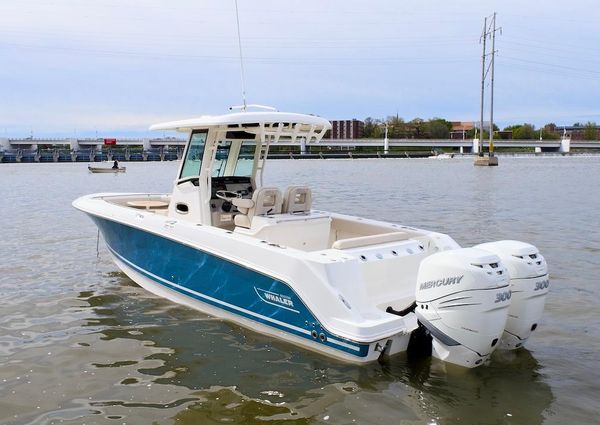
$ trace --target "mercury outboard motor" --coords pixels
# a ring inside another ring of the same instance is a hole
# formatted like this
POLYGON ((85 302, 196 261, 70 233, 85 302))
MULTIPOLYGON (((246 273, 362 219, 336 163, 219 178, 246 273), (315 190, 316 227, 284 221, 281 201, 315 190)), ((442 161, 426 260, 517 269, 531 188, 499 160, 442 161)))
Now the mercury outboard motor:
POLYGON ((499 348, 508 349, 515 349, 521 347, 538 326, 543 312, 546 296, 549 290, 549 280, 547 264, 544 258, 535 246, 517 241, 507 240, 482 244, 475 247, 498 255, 508 270, 512 294, 511 304, 505 331, 501 339, 499 348))
POLYGON ((436 253, 423 260, 419 267, 416 291, 417 308, 415 312, 421 325, 427 328, 432 337, 432 355, 444 361, 471 368, 482 364, 494 350, 504 331, 511 299, 511 293, 508 272, 498 256, 488 251, 472 248, 462 248, 436 253))

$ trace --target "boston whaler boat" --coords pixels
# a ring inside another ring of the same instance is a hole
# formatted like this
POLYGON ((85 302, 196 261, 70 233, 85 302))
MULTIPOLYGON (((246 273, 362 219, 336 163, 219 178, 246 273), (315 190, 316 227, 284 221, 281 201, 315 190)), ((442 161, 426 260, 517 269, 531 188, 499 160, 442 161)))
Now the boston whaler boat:
POLYGON ((262 186, 263 174, 269 147, 283 140, 317 144, 331 125, 327 120, 316 116, 269 111, 243 111, 155 125, 150 129, 189 132, 189 138, 172 194, 106 193, 88 195, 75 200, 73 206, 89 215, 99 228, 116 264, 135 282, 155 294, 246 327, 346 361, 361 363, 402 352, 422 343, 436 358, 469 368, 482 364, 496 348, 515 349, 522 346, 540 321, 549 284, 546 262, 534 246, 516 241, 494 242, 463 249, 447 235, 397 224, 311 209, 312 188, 296 185, 284 189, 262 186))

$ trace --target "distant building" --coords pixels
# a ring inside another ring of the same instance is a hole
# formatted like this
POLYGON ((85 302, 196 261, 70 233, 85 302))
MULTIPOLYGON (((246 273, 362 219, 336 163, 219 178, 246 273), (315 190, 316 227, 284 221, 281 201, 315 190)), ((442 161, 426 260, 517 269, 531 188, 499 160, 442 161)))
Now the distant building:
MULTIPOLYGON (((556 126, 556 132, 561 135, 566 132, 566 134, 570 136, 571 140, 585 140, 585 132, 586 128, 585 125, 574 125, 572 126, 556 126)), ((596 135, 595 140, 599 140, 600 130, 600 126, 596 126, 596 135)))
POLYGON ((452 126, 450 133, 450 139, 462 139, 466 138, 466 133, 472 130, 476 127, 474 122, 453 121, 455 122, 451 122, 452 126))
MULTIPOLYGON (((468 138, 467 133, 475 129, 479 130, 479 123, 472 122, 470 121, 466 122, 462 121, 451 121, 452 127, 450 134, 450 138, 455 140, 460 139, 464 139, 468 138)), ((503 139, 507 140, 512 139, 512 131, 494 131, 494 139, 503 139)), ((483 125, 485 132, 489 132, 490 125, 489 121, 484 121, 483 125)))
POLYGON ((507 130, 502 130, 500 131, 495 131, 494 134, 494 139, 508 140, 512 140, 513 138, 513 131, 507 130))
POLYGON ((363 137, 364 133, 364 122, 356 119, 350 120, 335 120, 331 121, 332 129, 324 135, 325 138, 334 139, 358 139, 363 137))

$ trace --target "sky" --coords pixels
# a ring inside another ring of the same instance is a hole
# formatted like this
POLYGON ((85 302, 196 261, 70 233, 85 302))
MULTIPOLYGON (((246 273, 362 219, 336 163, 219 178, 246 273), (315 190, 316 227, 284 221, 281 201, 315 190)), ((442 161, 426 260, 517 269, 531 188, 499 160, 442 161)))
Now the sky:
MULTIPOLYGON (((388 0, 238 0, 239 20, 247 102, 272 106, 282 111, 313 113, 330 119, 379 118, 396 115, 406 119, 439 117, 460 122, 479 120, 482 46, 480 42, 484 19, 497 11, 497 25, 496 50, 494 120, 500 127, 520 123, 570 125, 576 122, 600 121, 600 8, 597 0, 544 1, 388 0)), ((234 0, 0 0, 0 137, 76 137, 145 136, 152 123, 227 112, 230 106, 242 104, 242 82, 234 0)), ((486 121, 489 115, 489 83, 486 83, 486 121)))

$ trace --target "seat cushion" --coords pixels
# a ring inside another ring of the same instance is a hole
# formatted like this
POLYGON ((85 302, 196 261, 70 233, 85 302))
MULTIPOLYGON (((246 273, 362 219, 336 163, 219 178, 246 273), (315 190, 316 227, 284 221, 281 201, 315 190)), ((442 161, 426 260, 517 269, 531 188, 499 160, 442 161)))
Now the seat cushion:
POLYGON ((254 206, 254 202, 252 199, 240 198, 236 198, 231 201, 233 205, 234 205, 239 208, 245 208, 246 210, 251 208, 254 206))
POLYGON ((248 216, 244 214, 237 214, 236 216, 235 214, 234 222, 236 226, 244 227, 246 228, 250 228, 251 222, 248 216))

